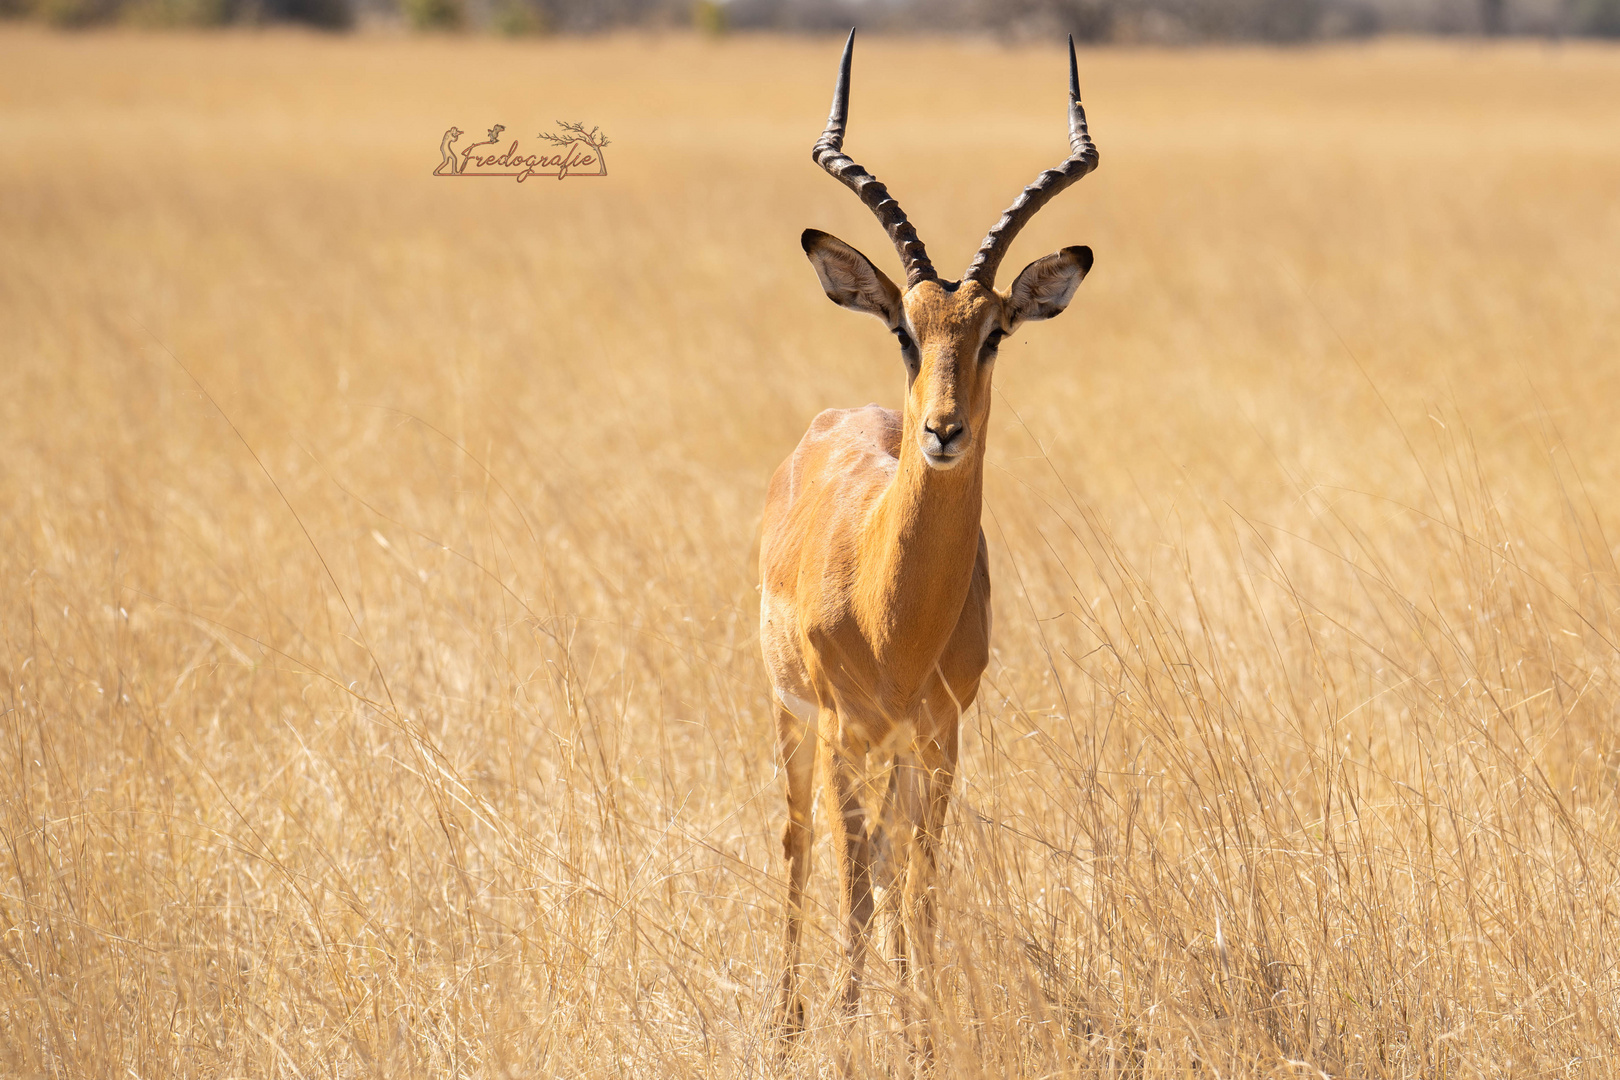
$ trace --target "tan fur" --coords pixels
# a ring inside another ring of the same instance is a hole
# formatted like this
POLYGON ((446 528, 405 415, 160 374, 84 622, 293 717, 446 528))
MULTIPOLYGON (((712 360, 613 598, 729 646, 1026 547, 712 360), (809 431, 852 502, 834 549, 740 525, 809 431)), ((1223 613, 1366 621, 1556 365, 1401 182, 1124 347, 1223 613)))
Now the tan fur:
MULTIPOLYGON (((845 45, 827 126, 812 151, 816 162, 853 191, 882 223, 905 269, 908 288, 903 292, 864 255, 829 234, 807 228, 800 239, 826 295, 841 307, 875 316, 899 339, 909 381, 902 412, 870 407, 822 412, 772 479, 761 527, 761 648, 775 690, 779 747, 787 777, 789 821, 782 837, 790 881, 778 1026, 789 1037, 804 1029, 804 1008, 799 992, 804 896, 813 836, 812 809, 818 772, 824 779, 835 855, 845 957, 842 995, 846 1017, 856 1009, 877 885, 900 900, 889 903, 902 1013, 911 1012, 910 974, 923 974, 922 1002, 931 998, 937 852, 957 762, 959 716, 975 698, 988 657, 991 615, 987 547, 979 523, 993 371, 998 341, 1024 321, 1050 318, 1063 311, 1093 263, 1089 247, 1069 247, 1028 264, 1005 294, 993 289, 996 270, 1018 230, 1047 200, 1097 166, 1079 97, 1075 53, 1070 40, 1070 158, 1037 178, 995 225, 959 283, 940 280, 915 230, 885 187, 844 153, 854 30, 845 45)), ((840 1070, 850 1072, 847 1043, 840 1070)), ((930 1057, 925 1025, 920 1049, 930 1057)))
MULTIPOLYGON (((853 249, 823 234, 807 234, 806 247, 830 296, 845 306, 874 314, 912 337, 918 362, 900 414, 877 406, 822 412, 770 482, 760 549, 762 649, 778 700, 778 739, 788 779, 789 820, 783 839, 791 886, 779 1018, 790 1034, 803 1025, 803 1007, 797 996, 804 889, 809 869, 812 805, 817 773, 825 780, 836 855, 846 957, 843 997, 847 1009, 855 1007, 874 905, 873 886, 892 883, 899 895, 892 938, 902 980, 914 969, 929 974, 934 919, 933 886, 940 833, 956 766, 959 715, 974 699, 987 661, 991 626, 989 564, 979 516, 995 354, 990 334, 1047 315, 977 282, 922 281, 903 294, 853 249), (924 449, 938 447, 930 434, 963 425, 967 444, 949 469, 930 464, 924 449), (847 287, 827 280, 842 273, 856 283, 847 287)), ((1050 277, 1049 258, 1031 266, 1014 290, 1039 291, 1029 273, 1050 277)), ((1085 271, 1061 262, 1057 270, 1077 280, 1085 271)))

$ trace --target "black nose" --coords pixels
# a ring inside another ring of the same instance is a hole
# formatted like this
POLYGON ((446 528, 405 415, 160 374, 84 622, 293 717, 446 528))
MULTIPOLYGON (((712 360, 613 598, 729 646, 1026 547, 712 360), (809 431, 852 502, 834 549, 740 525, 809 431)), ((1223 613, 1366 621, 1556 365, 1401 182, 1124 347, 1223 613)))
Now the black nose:
POLYGON ((950 445, 963 431, 963 425, 960 421, 952 419, 926 424, 924 429, 933 435, 939 446, 940 451, 948 450, 950 445))

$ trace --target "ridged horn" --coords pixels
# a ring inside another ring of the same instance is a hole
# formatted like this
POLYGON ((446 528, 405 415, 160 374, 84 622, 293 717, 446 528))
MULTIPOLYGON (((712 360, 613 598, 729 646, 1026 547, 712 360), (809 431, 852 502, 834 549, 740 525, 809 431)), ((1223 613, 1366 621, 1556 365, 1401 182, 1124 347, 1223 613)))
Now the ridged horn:
POLYGON ((1069 35, 1069 131, 1071 155, 1057 167, 1043 171, 1020 195, 990 230, 963 276, 963 280, 975 280, 988 287, 993 287, 996 272, 1014 238, 1034 215, 1060 192, 1097 168, 1099 161, 1098 152, 1089 135, 1078 83, 1077 63, 1073 38, 1069 35))
POLYGON ((847 120, 852 54, 855 32, 852 28, 843 51, 832 106, 825 131, 813 147, 812 155, 817 164, 854 192, 874 214, 887 232, 903 263, 908 288, 924 280, 937 280, 938 276, 926 253, 925 247, 897 201, 891 196, 884 185, 842 151, 847 120))

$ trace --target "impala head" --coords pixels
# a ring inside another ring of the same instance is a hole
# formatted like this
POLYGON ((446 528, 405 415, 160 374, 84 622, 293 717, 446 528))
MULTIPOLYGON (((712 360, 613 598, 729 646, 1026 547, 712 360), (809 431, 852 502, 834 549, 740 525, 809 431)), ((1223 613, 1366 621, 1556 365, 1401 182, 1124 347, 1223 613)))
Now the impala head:
POLYGON ((878 317, 897 338, 908 375, 905 416, 930 469, 949 470, 967 458, 989 415, 991 378, 999 341, 1024 322, 1050 318, 1063 311, 1094 262, 1089 247, 1071 246, 1028 264, 1005 292, 996 289, 993 280, 1008 247, 1020 229, 1050 198, 1097 167, 1098 153, 1089 137, 1080 98, 1073 40, 1069 39, 1071 156, 1030 184, 989 232, 960 282, 941 280, 928 258, 923 244, 899 205, 881 183, 843 153, 854 33, 852 29, 844 50, 827 128, 812 150, 817 163, 856 193, 883 224, 905 266, 906 284, 903 290, 858 250, 829 234, 807 228, 800 239, 828 297, 841 306, 878 317))

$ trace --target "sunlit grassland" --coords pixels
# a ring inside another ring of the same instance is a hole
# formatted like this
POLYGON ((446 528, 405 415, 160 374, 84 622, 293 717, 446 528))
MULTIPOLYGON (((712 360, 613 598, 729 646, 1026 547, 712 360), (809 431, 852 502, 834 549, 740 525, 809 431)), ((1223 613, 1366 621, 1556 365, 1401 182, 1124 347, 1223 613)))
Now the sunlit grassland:
MULTIPOLYGON (((828 304, 796 242, 813 225, 894 263, 872 216, 808 160, 829 96, 837 42, 629 37, 582 41, 44 34, 0 31, 0 1058, 14 1076, 822 1076, 831 1066, 827 975, 814 982, 810 1034, 780 1065, 767 1028, 779 951, 783 802, 755 633, 754 534, 769 473, 821 407, 899 401, 904 373, 883 328, 828 304), (607 179, 433 179, 444 128, 532 137, 561 117, 604 128, 607 179)), ((995 577, 995 653, 966 732, 943 879, 939 1069, 949 1076, 1605 1076, 1620 1045, 1620 835, 1615 528, 1620 519, 1620 108, 1620 51, 1589 46, 1386 43, 1292 51, 1105 51, 1082 55, 1082 82, 1103 166, 1034 220, 1007 263, 1087 242, 1098 262, 1066 315, 1009 339, 998 367, 984 519, 995 577)), ((868 40, 858 50, 849 150, 897 192, 942 268, 956 274, 1006 203, 1065 150, 1061 49, 868 40)), ((891 981, 877 971, 855 1036, 862 1071, 901 1075, 891 981)), ((811 958, 833 961, 829 852, 818 847, 811 958)))

